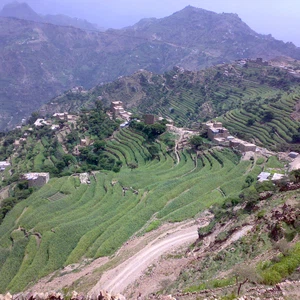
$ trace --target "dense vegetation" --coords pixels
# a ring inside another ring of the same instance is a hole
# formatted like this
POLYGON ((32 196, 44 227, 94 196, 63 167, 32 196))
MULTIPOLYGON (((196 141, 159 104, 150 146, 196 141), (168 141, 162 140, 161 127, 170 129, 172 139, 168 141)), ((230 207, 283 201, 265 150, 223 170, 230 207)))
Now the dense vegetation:
MULTIPOLYGON (((69 175, 75 172, 88 171, 92 169, 107 169, 111 170, 116 162, 102 153, 105 146, 105 139, 111 136, 114 131, 118 128, 119 123, 110 119, 105 113, 100 102, 96 102, 96 109, 82 111, 79 116, 76 122, 59 121, 52 119, 53 122, 59 124, 60 128, 52 131, 51 126, 36 127, 30 124, 19 129, 9 132, 3 136, 0 148, 0 160, 4 160, 10 157, 14 153, 13 157, 11 157, 13 178, 22 173, 27 172, 49 172, 53 176, 60 176, 69 175), (27 138, 16 148, 13 142, 23 137, 27 138), (80 146, 81 140, 88 140, 89 143, 80 146), (78 144, 81 150, 76 153, 74 149, 78 144)), ((34 122, 37 116, 31 120, 34 122)), ((9 177, 11 182, 11 175, 9 177)))
POLYGON ((74 173, 96 170, 110 170, 119 171, 122 164, 117 158, 105 151, 106 144, 105 139, 111 136, 114 131, 118 128, 119 123, 110 119, 105 113, 100 102, 97 102, 95 109, 83 111, 76 122, 57 121, 53 119, 54 123, 58 123, 60 127, 58 131, 52 130, 50 126, 35 127, 32 124, 38 116, 35 112, 30 119, 28 125, 16 130, 4 134, 0 140, 0 161, 10 159, 12 165, 3 172, 0 181, 0 189, 7 186, 11 185, 9 190, 10 197, 4 200, 0 205, 0 224, 5 216, 13 207, 18 202, 26 198, 33 192, 32 188, 29 189, 25 182, 20 182, 20 176, 25 173, 34 172, 49 172, 51 177, 60 177, 70 175, 74 173), (15 141, 21 138, 27 139, 20 142, 20 146, 15 146, 15 141), (80 145, 82 140, 89 141, 88 145, 80 145), (74 150, 78 148, 77 152, 74 150))

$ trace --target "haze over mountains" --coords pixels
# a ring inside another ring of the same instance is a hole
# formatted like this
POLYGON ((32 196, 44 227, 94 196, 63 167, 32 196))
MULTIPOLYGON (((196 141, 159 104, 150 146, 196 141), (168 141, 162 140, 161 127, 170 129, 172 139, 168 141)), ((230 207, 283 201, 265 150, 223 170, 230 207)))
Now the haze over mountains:
POLYGON ((256 33, 235 14, 220 14, 189 6, 178 12, 168 17, 160 19, 145 19, 132 26, 119 30, 110 29, 105 32, 86 31, 70 27, 58 26, 39 21, 39 16, 26 5, 19 5, 15 12, 27 19, 35 19, 35 22, 13 18, 0 17, 0 81, 1 93, 0 100, 1 106, 0 125, 1 129, 9 128, 18 123, 25 117, 55 96, 71 87, 81 85, 86 88, 90 88, 102 82, 111 81, 122 75, 128 75, 140 69, 146 69, 151 72, 162 73, 177 65, 190 70, 198 70, 209 66, 242 58, 258 58, 270 59, 279 56, 289 56, 296 59, 300 59, 300 49, 291 43, 286 43, 277 40, 272 37, 256 33))
POLYGON ((54 15, 48 14, 44 16, 38 14, 26 3, 20 3, 16 1, 9 4, 5 5, 0 13, 0 17, 12 17, 36 22, 49 23, 57 25, 66 26, 71 26, 87 30, 98 30, 97 25, 89 23, 85 20, 80 19, 76 18, 72 18, 65 15, 54 15))

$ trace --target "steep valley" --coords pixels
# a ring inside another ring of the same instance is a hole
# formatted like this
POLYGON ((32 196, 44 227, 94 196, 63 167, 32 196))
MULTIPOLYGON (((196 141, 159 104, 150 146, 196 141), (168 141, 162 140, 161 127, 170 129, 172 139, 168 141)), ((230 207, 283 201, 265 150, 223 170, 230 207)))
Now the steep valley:
POLYGON ((0 128, 15 128, 0 134, 0 295, 0 300, 84 300, 165 299, 228 299, 296 299, 299 295, 300 240, 300 168, 300 75, 299 48, 254 32, 234 14, 219 14, 188 7, 164 19, 145 19, 126 29, 95 32, 23 20, 0 17, 0 128), (15 126, 25 115, 26 119, 20 126, 15 126))
POLYGON ((76 86, 82 86, 87 89, 103 82, 108 82, 116 79, 120 76, 131 74, 138 70, 142 69, 161 74, 177 65, 189 70, 197 70, 221 63, 244 58, 255 58, 260 57, 268 59, 284 55, 300 60, 300 50, 291 43, 285 43, 276 40, 270 36, 261 35, 253 31, 236 14, 218 14, 189 6, 182 10, 166 18, 158 19, 143 20, 133 26, 119 30, 110 29, 104 32, 92 31, 86 31, 75 28, 12 18, 0 17, 0 103, 1 107, 0 126, 2 130, 12 128, 17 124, 21 123, 22 118, 28 118, 32 112, 62 92, 76 86))

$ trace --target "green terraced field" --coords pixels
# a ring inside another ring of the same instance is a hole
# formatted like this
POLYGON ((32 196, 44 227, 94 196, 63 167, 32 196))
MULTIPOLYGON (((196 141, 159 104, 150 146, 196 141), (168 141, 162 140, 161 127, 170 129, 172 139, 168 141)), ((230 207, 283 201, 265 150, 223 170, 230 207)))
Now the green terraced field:
POLYGON ((300 93, 299 89, 291 93, 283 93, 275 100, 270 101, 267 94, 260 94, 263 98, 257 103, 253 103, 253 107, 247 106, 244 108, 231 110, 226 113, 222 117, 218 118, 230 131, 231 133, 240 135, 241 137, 252 141, 259 145, 265 146, 274 150, 281 146, 288 148, 293 142, 293 135, 297 134, 300 127, 300 122, 292 119, 291 115, 295 108, 296 103, 300 100, 300 93), (263 114, 267 112, 270 112, 273 116, 272 120, 263 121, 263 114), (251 119, 255 122, 250 126, 247 121, 251 119))
POLYGON ((192 218, 215 203, 222 203, 224 196, 238 195, 249 172, 250 162, 235 163, 240 159, 228 149, 207 151, 197 158, 186 150, 180 153, 180 162, 175 161, 173 155, 166 151, 167 147, 162 142, 158 144, 161 149, 160 156, 153 160, 145 146, 143 136, 127 129, 117 133, 112 141, 108 143, 108 153, 117 157, 124 163, 119 173, 107 171, 90 175, 91 185, 80 185, 77 177, 52 178, 48 184, 14 207, 4 220, 0 227, 0 293, 8 290, 15 292, 22 290, 40 278, 58 269, 86 258, 92 259, 113 254, 122 244, 138 231, 148 231, 155 228, 164 222, 176 222, 192 218), (128 160, 137 162, 138 168, 131 169, 125 165, 128 160), (27 231, 26 237, 20 227, 27 231))

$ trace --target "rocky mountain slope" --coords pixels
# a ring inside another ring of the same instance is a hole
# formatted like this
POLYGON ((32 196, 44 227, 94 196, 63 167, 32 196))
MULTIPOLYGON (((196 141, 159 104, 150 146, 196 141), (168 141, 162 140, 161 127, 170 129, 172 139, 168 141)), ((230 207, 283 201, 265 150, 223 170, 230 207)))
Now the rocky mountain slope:
POLYGON ((76 18, 72 18, 68 16, 64 15, 45 15, 45 16, 37 14, 27 3, 20 3, 16 1, 9 4, 5 5, 0 13, 0 16, 5 17, 10 17, 32 21, 36 22, 49 23, 56 25, 67 26, 71 26, 82 29, 87 30, 97 30, 97 26, 90 23, 85 20, 83 20, 76 18))
POLYGON ((286 58, 278 58, 269 62, 263 62, 255 60, 238 61, 233 63, 220 65, 196 72, 188 71, 177 66, 161 75, 155 74, 145 70, 140 70, 129 76, 123 76, 111 83, 99 85, 88 91, 79 92, 69 91, 61 95, 42 107, 40 111, 42 115, 52 114, 58 111, 78 111, 83 107, 93 107, 96 100, 100 99, 106 107, 111 101, 122 100, 126 107, 134 112, 152 113, 159 116, 173 119, 178 126, 192 127, 198 129, 201 123, 209 119, 218 117, 232 132, 249 141, 277 150, 293 149, 299 152, 300 129, 299 114, 300 92, 298 87, 300 81, 299 74, 299 61, 286 58))
MULTIPOLYGON (((258 57, 269 58, 281 55, 287 55, 293 58, 300 58, 300 50, 292 44, 278 41, 271 37, 258 34, 253 31, 234 14, 219 14, 191 7, 186 8, 164 19, 151 19, 143 20, 131 27, 120 30, 108 30, 104 33, 96 32, 89 32, 73 28, 9 18, 0 18, 0 67, 1 106, 0 129, 11 127, 33 111, 59 93, 75 85, 82 85, 87 88, 94 86, 98 83, 114 80, 119 76, 131 74, 140 69, 145 69, 157 73, 162 73, 176 65, 192 70, 201 69, 222 62, 247 57, 258 57)), ((32 16, 33 12, 27 13, 32 16)))

